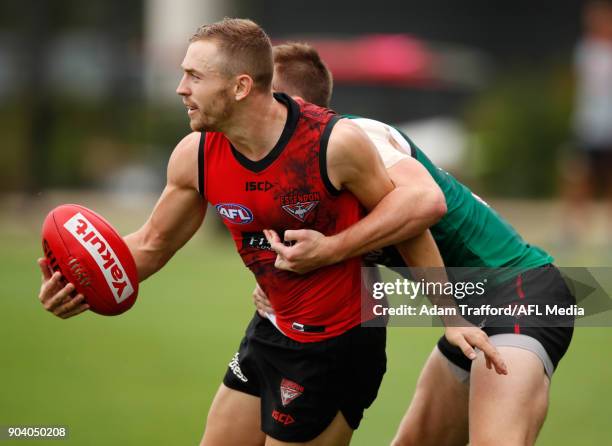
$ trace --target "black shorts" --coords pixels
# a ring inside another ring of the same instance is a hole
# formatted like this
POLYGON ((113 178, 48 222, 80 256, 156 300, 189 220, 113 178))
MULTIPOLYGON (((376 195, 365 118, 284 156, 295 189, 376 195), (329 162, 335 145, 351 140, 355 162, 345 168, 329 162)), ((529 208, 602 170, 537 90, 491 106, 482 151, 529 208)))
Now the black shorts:
POLYGON ((256 313, 248 327, 237 352, 230 363, 223 381, 226 386, 261 398, 261 427, 263 432, 275 439, 288 442, 305 442, 313 439, 322 433, 340 411, 352 429, 357 429, 365 409, 369 407, 375 399, 386 369, 386 328, 356 326, 339 336, 319 342, 301 343, 284 336, 270 321, 261 317, 256 313))
MULTIPOLYGON (((499 307, 511 305, 522 306, 531 305, 542 310, 543 315, 511 316, 498 316, 469 320, 474 324, 480 326, 490 337, 502 334, 515 334, 528 336, 539 342, 550 360, 550 366, 543 360, 546 371, 550 376, 569 347, 572 338, 574 316, 556 316, 546 315, 545 309, 547 305, 561 307, 570 307, 576 303, 575 299, 557 268, 552 264, 523 272, 513 279, 500 285, 483 297, 486 302, 499 307)), ((450 362, 467 371, 471 369, 471 362, 458 347, 451 345, 443 335, 438 342, 438 349, 450 362)))

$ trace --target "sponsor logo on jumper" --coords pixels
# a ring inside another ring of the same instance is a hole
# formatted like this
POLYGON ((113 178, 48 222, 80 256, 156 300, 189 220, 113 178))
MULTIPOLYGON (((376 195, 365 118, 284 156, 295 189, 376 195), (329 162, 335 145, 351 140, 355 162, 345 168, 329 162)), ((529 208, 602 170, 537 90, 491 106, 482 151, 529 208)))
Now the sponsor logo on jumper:
POLYGON ((228 366, 232 371, 235 376, 243 382, 248 382, 248 380, 244 374, 243 374, 239 365, 239 354, 237 351, 228 365, 228 366))
POLYGON ((245 191, 249 192, 256 191, 261 191, 265 192, 269 190, 273 187, 273 184, 267 181, 246 181, 245 184, 245 191))
POLYGON ((134 289, 122 265, 119 261, 118 257, 112 249, 107 241, 89 220, 79 212, 77 213, 62 226, 84 247, 94 260, 100 269, 111 291, 116 302, 120 303, 133 294, 134 289))
POLYGON ((287 406, 291 401, 303 394, 304 387, 290 380, 283 378, 281 382, 280 387, 281 401, 283 406, 287 406))
POLYGON ((246 207, 242 205, 233 203, 220 203, 215 206, 218 213, 225 219, 235 224, 246 224, 252 222, 254 218, 252 212, 246 207))
POLYGON ((276 421, 286 426, 287 425, 291 424, 296 421, 295 420, 290 414, 283 413, 273 409, 272 414, 272 418, 276 421))
POLYGON ((270 244, 263 233, 264 232, 242 232, 242 249, 251 249, 272 250, 270 244))

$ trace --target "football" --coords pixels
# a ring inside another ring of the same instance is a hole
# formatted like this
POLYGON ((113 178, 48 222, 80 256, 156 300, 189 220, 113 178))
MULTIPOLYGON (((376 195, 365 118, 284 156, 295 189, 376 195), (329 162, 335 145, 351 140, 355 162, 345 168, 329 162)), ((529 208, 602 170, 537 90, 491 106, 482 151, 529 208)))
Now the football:
POLYGON ((74 284, 77 292, 83 294, 91 310, 102 315, 118 315, 128 310, 135 302, 138 291, 138 280, 136 266, 130 251, 123 239, 111 225, 101 216, 89 209, 75 204, 66 204, 54 208, 45 218, 42 229, 42 238, 43 250, 50 267, 55 271, 59 270, 66 281, 74 284))

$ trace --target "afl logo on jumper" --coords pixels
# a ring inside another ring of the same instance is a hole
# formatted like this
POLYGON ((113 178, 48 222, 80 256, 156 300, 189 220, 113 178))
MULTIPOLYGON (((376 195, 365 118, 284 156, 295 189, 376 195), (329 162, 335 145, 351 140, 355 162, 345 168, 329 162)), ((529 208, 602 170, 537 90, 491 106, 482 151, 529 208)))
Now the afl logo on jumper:
POLYGON ((253 213, 247 208, 239 204, 229 203, 220 203, 215 206, 218 213, 225 219, 235 224, 245 224, 249 223, 253 221, 253 213))

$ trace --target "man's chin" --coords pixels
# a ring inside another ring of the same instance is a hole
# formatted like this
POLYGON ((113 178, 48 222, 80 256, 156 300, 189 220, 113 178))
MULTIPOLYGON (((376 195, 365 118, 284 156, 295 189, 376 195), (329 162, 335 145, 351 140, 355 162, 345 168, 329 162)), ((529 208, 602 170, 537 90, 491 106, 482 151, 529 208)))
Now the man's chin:
POLYGON ((190 123, 190 127, 192 131, 196 132, 200 132, 204 131, 207 132, 216 131, 216 130, 202 122, 198 120, 191 120, 190 123))
POLYGON ((190 127, 192 131, 197 132, 206 131, 205 125, 198 121, 191 120, 190 123, 190 127))

